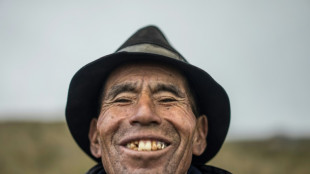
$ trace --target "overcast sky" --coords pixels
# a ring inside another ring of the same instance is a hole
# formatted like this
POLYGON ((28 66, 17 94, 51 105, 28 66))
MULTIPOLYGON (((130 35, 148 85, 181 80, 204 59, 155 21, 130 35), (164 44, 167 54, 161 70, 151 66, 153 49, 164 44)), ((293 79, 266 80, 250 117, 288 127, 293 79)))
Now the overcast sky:
POLYGON ((118 1, 108 1, 100 0, 96 1, 28 0, 0 0, 0 86, 0 120, 20 119, 27 120, 53 120, 64 119, 64 110, 66 101, 67 91, 71 78, 78 69, 87 63, 115 51, 126 39, 138 29, 149 24, 157 25, 164 33, 172 45, 193 64, 205 70, 218 82, 224 87, 230 97, 232 113, 232 119, 229 136, 254 137, 267 137, 277 133, 295 136, 310 136, 310 91, 310 0, 260 0, 254 1, 244 0, 226 1, 222 0, 212 1, 169 1, 165 0, 149 1, 144 0, 118 1))

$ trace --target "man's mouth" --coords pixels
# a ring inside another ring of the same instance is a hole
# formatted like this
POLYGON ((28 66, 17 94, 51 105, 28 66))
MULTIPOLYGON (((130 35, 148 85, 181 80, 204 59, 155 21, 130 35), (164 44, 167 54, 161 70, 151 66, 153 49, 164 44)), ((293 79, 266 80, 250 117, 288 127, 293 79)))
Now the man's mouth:
POLYGON ((137 151, 154 151, 161 150, 167 147, 169 145, 166 143, 161 141, 151 140, 134 140, 136 141, 132 141, 126 144, 126 147, 129 149, 137 151))

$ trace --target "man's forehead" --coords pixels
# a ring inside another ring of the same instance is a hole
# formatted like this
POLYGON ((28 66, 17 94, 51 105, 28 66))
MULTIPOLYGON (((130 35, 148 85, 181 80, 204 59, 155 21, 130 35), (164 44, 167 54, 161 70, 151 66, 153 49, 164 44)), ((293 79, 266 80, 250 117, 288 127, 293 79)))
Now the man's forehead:
POLYGON ((152 79, 146 83, 151 90, 156 90, 174 86, 179 89, 182 88, 187 91, 188 87, 187 81, 180 71, 170 66, 152 62, 141 62, 137 63, 124 64, 120 66, 113 70, 107 78, 105 83, 103 87, 104 87, 104 94, 108 90, 112 90, 121 86, 132 89, 134 88, 141 87, 144 81, 150 78, 152 79))
POLYGON ((121 81, 125 80, 127 81, 136 80, 138 79, 134 76, 139 76, 138 80, 139 79, 143 77, 157 76, 158 79, 163 81, 167 81, 166 79, 172 78, 176 80, 186 81, 185 78, 179 70, 170 66, 159 63, 153 62, 140 62, 138 63, 134 63, 124 64, 114 69, 107 78, 106 82, 108 82, 112 80, 116 80, 121 79, 121 81))

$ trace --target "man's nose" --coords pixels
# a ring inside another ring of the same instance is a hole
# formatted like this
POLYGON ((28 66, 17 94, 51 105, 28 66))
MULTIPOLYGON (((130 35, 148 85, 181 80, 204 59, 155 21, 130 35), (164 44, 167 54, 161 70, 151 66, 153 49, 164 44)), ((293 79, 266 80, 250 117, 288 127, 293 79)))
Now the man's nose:
POLYGON ((130 124, 135 125, 133 124, 147 125, 156 124, 160 124, 161 122, 162 121, 160 116, 156 113, 155 106, 151 98, 147 95, 142 95, 139 100, 139 102, 138 102, 134 113, 130 118, 130 124))

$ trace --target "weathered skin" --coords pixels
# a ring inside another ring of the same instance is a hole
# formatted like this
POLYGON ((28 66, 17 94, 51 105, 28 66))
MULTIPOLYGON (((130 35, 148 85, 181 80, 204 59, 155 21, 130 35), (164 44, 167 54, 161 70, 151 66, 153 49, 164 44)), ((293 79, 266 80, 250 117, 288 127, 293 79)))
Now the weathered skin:
POLYGON ((91 152, 96 157, 101 157, 103 165, 107 173, 145 173, 161 173, 182 174, 186 173, 190 165, 192 159, 192 155, 200 155, 206 147, 206 138, 208 129, 206 116, 202 115, 197 119, 191 110, 191 99, 186 80, 177 70, 163 65, 146 63, 141 64, 131 64, 122 66, 113 71, 108 78, 105 84, 100 114, 98 119, 92 119, 89 135, 91 143, 91 152), (126 144, 134 140, 159 140, 168 144, 168 147, 161 150, 153 151, 136 151, 126 148, 126 144))

